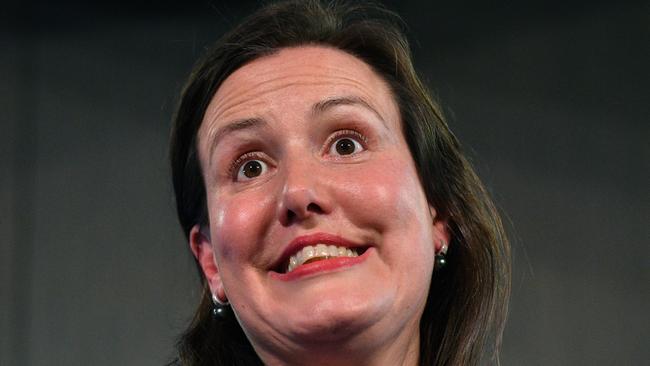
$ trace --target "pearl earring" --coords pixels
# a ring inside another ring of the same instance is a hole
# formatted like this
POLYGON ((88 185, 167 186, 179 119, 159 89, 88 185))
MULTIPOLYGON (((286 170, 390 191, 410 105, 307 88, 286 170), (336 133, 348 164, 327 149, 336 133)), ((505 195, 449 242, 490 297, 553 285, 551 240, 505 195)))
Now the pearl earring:
POLYGON ((226 318, 228 314, 229 302, 227 301, 222 301, 214 294, 212 294, 213 307, 212 311, 214 316, 222 319, 226 318))
POLYGON ((435 263, 434 268, 438 269, 439 270, 445 267, 447 262, 446 259, 446 254, 448 249, 447 245, 445 241, 441 241, 442 243, 440 250, 435 254, 435 263))

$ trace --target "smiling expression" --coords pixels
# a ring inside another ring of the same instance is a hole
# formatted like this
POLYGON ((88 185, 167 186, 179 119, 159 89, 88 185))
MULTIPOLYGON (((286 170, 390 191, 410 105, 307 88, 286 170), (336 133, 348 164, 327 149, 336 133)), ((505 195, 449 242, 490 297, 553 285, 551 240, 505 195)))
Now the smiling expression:
POLYGON ((318 342, 339 344, 340 349, 354 349, 361 340, 383 346, 391 339, 417 339, 419 322, 429 289, 434 257, 434 243, 446 235, 435 223, 435 210, 428 205, 402 131, 399 110, 387 84, 363 61, 344 52, 326 47, 311 46, 284 49, 246 64, 228 77, 219 88, 208 107, 199 131, 198 149, 206 188, 210 230, 206 239, 215 268, 203 268, 213 293, 227 295, 241 325, 257 351, 267 363, 301 353, 318 342))

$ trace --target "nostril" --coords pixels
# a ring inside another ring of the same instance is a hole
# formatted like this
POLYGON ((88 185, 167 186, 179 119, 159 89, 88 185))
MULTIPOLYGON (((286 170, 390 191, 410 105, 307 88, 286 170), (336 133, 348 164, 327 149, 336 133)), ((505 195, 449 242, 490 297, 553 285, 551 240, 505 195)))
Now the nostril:
POLYGON ((308 219, 313 215, 320 215, 326 212, 319 204, 314 202, 310 202, 306 200, 301 200, 304 202, 292 202, 288 201, 283 203, 280 208, 284 212, 280 215, 284 225, 289 225, 296 222, 301 221, 308 219))
POLYGON ((287 224, 291 224, 297 220, 302 220, 308 218, 312 214, 320 214, 325 213, 319 205, 314 203, 309 203, 305 210, 298 210, 300 211, 290 210, 290 209, 286 211, 286 216, 285 216, 287 224))
POLYGON ((314 203, 310 203, 307 207, 307 211, 310 212, 319 213, 323 213, 323 211, 320 206, 314 203))
POLYGON ((295 219, 296 215, 292 210, 287 210, 287 212, 286 217, 288 222, 292 222, 295 219))

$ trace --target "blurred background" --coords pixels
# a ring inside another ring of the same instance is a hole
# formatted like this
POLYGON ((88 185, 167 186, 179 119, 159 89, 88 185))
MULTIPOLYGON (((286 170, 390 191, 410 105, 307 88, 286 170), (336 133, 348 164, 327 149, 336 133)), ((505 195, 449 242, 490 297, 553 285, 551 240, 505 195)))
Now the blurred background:
MULTIPOLYGON (((186 327, 199 293, 193 262, 175 216, 167 158, 167 143, 171 116, 184 78, 203 49, 261 1, 132 1, 125 5, 110 1, 79 2, 1 0, 0 27, 0 365, 161 365, 173 356, 175 337, 186 327)), ((646 365, 649 358, 650 215, 650 91, 650 4, 646 1, 475 1, 453 2, 388 1, 384 4, 405 17, 418 68, 444 105, 451 125, 504 214, 514 251, 513 293, 501 360, 503 365, 646 365)))

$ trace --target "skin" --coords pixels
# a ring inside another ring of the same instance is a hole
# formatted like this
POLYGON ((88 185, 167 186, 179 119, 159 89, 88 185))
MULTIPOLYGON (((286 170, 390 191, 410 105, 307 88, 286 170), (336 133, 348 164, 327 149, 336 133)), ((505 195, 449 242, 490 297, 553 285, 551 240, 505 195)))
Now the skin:
POLYGON ((449 238, 445 222, 436 219, 435 209, 428 204, 402 131, 398 107, 386 83, 364 62, 342 51, 324 47, 310 46, 284 49, 243 66, 226 79, 211 101, 199 131, 199 157, 203 169, 208 201, 209 228, 194 227, 190 235, 190 245, 203 270, 212 293, 229 302, 257 353, 266 365, 416 365, 418 360, 419 323, 430 285, 435 253, 449 238), (362 263, 332 271, 319 272, 293 281, 281 281, 271 274, 272 267, 292 240, 300 236, 314 233, 334 234, 351 241, 372 246, 372 250, 362 263), (258 160, 263 168, 260 175, 248 180, 239 168, 249 160, 258 160), (341 137, 354 141, 354 153, 346 155, 338 154, 335 143, 341 137))

